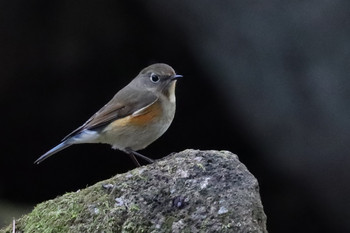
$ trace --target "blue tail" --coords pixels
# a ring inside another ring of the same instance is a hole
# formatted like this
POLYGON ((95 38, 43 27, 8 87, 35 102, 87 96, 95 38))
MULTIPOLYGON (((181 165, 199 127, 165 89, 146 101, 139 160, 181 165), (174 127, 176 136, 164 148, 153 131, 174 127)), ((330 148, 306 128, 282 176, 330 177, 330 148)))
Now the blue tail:
POLYGON ((58 145, 47 152, 38 158, 34 163, 37 164, 41 163, 43 161, 54 154, 72 145, 73 144, 70 140, 66 140, 64 141, 58 145))

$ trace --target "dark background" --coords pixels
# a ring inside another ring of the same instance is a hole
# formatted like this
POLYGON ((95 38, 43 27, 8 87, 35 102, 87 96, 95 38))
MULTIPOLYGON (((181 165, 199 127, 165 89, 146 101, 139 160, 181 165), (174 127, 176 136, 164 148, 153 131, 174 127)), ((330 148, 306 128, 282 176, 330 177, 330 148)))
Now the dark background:
POLYGON ((34 204, 78 189, 134 168, 132 161, 124 154, 101 144, 72 146, 39 165, 34 165, 33 161, 56 144, 66 135, 83 123, 146 66, 156 62, 169 63, 184 78, 177 84, 177 112, 174 122, 166 134, 141 153, 156 159, 187 148, 229 150, 237 154, 259 181, 262 199, 267 216, 269 232, 350 232, 350 190, 349 186, 350 170, 349 146, 350 138, 350 64, 350 2, 346 0, 264 1, 162 1, 158 0, 142 1, 43 1, 14 0, 0 2, 0 71, 1 143, 0 170, 0 225, 9 224, 12 218, 30 210, 34 204))

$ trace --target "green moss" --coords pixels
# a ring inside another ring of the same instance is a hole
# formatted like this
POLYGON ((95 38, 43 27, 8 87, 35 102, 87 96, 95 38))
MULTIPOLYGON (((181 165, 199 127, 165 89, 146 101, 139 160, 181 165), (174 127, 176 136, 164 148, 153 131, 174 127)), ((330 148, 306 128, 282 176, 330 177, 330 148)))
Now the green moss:
POLYGON ((145 226, 140 226, 143 224, 140 224, 134 221, 127 221, 124 225, 122 229, 122 232, 125 233, 144 233, 149 232, 149 228, 145 226))
POLYGON ((206 171, 205 167, 202 165, 204 164, 198 163, 195 165, 203 170, 201 171, 206 171))
MULTIPOLYGON (((238 160, 237 158, 228 152, 223 154, 212 151, 206 152, 188 150, 157 162, 114 177, 77 192, 68 193, 53 200, 47 201, 37 205, 31 213, 16 221, 16 233, 24 233, 41 232, 46 233, 75 232, 102 232, 107 233, 118 232, 127 233, 160 232, 165 233, 175 231, 186 232, 190 233, 199 228, 201 232, 243 232, 242 229, 258 229, 251 232, 265 232, 266 220, 259 197, 255 179, 238 160), (179 197, 186 198, 185 205, 180 208, 174 207, 174 200, 179 197), (219 209, 223 206, 229 211, 224 213, 219 209), (234 182, 238 175, 241 182, 234 182), (252 221, 260 224, 252 226, 252 221), (201 185, 204 180, 208 185, 201 185), (247 212, 246 208, 253 209, 247 212)), ((5 229, 0 230, 0 233, 12 233, 12 224, 5 229)))
MULTIPOLYGON (((79 196, 77 193, 68 193, 53 200, 47 201, 37 205, 31 213, 16 221, 16 232, 34 233, 35 232, 49 233, 72 232, 95 232, 103 229, 104 232, 111 232, 120 231, 121 227, 110 212, 113 206, 111 198, 106 191, 101 188, 99 184, 79 192, 79 196)), ((8 233, 12 232, 12 225, 0 232, 8 233)))
POLYGON ((140 210, 139 206, 135 204, 132 204, 130 207, 130 211, 136 211, 140 210))
POLYGON ((36 232, 50 233, 63 232, 68 232, 68 228, 77 218, 79 214, 83 209, 83 205, 75 200, 74 196, 70 194, 66 194, 57 201, 56 202, 50 201, 45 202, 40 204, 36 206, 32 212, 19 221, 16 228, 23 231, 27 233, 36 232))
POLYGON ((164 222, 163 227, 163 228, 167 229, 171 229, 171 228, 173 224, 173 222, 177 220, 174 216, 168 216, 164 222))

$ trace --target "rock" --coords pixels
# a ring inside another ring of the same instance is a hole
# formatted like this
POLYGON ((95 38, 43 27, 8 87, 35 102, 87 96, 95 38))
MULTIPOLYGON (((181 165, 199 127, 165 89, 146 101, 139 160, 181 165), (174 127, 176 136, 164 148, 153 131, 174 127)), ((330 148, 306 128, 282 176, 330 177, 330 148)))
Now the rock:
MULTIPOLYGON (((238 160, 237 156, 227 151, 212 151, 186 150, 181 152, 168 156, 150 165, 141 167, 98 183, 83 190, 65 194, 55 199, 38 204, 31 213, 16 221, 16 232, 75 232, 175 232, 266 232, 266 218, 260 198, 258 182, 242 163, 238 160)), ((0 232, 12 233, 12 225, 0 232)))

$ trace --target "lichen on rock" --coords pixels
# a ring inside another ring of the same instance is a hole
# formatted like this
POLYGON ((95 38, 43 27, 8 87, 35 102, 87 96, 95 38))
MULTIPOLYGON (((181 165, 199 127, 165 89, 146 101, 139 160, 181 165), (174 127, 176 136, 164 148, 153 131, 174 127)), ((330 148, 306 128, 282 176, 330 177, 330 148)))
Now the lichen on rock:
MULTIPOLYGON (((75 192, 65 194, 55 199, 38 204, 31 213, 16 221, 16 233, 23 232, 27 233, 36 232, 52 233, 59 232, 162 232, 266 232, 266 218, 260 198, 258 182, 242 163, 238 160, 237 156, 227 151, 212 151, 186 150, 181 152, 168 156, 152 164, 135 169, 126 173, 117 175, 110 179, 102 181, 88 188, 75 192)), ((12 233, 12 227, 10 226, 0 232, 12 233)))

